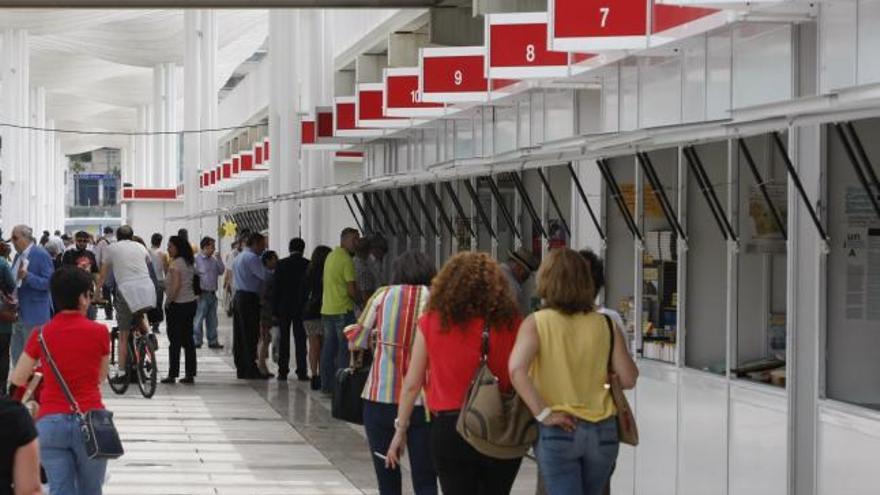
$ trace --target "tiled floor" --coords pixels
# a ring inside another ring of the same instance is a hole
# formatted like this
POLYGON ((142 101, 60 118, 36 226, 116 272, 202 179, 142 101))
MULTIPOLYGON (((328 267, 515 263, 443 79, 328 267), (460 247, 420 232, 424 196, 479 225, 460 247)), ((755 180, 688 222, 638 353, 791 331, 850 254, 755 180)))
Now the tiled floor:
MULTIPOLYGON (((126 455, 111 463, 105 494, 145 495, 222 494, 378 494, 372 465, 362 429, 331 418, 329 400, 310 390, 307 383, 292 381, 281 383, 274 380, 249 382, 236 380, 230 354, 231 324, 221 320, 221 341, 228 345, 221 351, 199 349, 197 383, 193 385, 161 385, 153 399, 142 399, 136 386, 131 386, 125 396, 117 396, 105 386, 104 395, 108 407, 113 411, 126 448, 126 455)), ((535 467, 533 462, 525 460, 513 493, 534 494, 535 467)), ((162 335, 159 357, 161 378, 167 369, 167 344, 162 335)), ((405 493, 412 493, 405 474, 405 493)))

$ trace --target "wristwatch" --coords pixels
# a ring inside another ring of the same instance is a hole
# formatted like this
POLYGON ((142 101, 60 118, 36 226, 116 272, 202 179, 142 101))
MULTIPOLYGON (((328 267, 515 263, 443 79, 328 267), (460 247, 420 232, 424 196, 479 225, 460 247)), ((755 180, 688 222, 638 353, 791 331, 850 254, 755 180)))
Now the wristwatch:
POLYGON ((395 418, 393 423, 395 430, 404 430, 408 429, 408 423, 404 424, 400 422, 399 418, 395 418))
POLYGON ((539 414, 535 416, 536 421, 542 424, 544 420, 547 419, 552 412, 550 408, 548 407, 544 407, 539 414))

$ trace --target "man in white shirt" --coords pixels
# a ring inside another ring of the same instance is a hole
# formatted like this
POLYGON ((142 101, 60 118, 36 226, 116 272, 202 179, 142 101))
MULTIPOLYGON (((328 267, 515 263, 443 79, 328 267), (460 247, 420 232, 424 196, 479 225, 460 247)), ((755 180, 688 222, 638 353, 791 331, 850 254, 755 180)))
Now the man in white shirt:
POLYGON ((151 247, 149 251, 151 261, 156 277, 156 306, 147 315, 150 324, 154 333, 159 333, 159 325, 164 319, 163 303, 165 288, 165 277, 169 262, 167 254, 161 248, 163 237, 161 233, 154 233, 151 237, 151 247))
POLYGON ((117 323, 119 330, 119 370, 115 379, 124 379, 127 357, 127 344, 130 330, 137 327, 144 332, 148 331, 143 317, 145 313, 156 306, 156 288, 150 276, 149 266, 152 262, 146 248, 138 242, 133 241, 133 231, 130 226, 122 225, 116 232, 117 241, 105 249, 98 282, 99 286, 106 281, 108 276, 112 273, 116 286, 116 297, 117 323))
MULTIPOLYGON (((93 250, 98 267, 102 265, 105 251, 109 246, 115 242, 114 232, 112 228, 108 226, 103 229, 104 235, 96 240, 93 250)), ((112 299, 113 293, 111 284, 107 282, 107 285, 102 286, 98 284, 98 290, 100 290, 102 298, 105 302, 105 317, 108 321, 113 319, 113 310, 112 299)))

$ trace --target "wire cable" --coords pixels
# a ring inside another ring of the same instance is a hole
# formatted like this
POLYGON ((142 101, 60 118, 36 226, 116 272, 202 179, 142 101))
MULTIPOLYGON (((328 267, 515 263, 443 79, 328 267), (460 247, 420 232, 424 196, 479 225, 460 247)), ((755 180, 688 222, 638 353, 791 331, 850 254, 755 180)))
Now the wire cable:
POLYGON ((63 134, 86 135, 125 136, 177 135, 180 134, 200 134, 218 132, 226 132, 234 130, 264 127, 268 127, 268 123, 262 123, 256 124, 215 128, 174 131, 136 131, 132 132, 120 131, 89 131, 29 126, 0 122, 0 128, 4 127, 23 130, 27 130, 45 132, 51 132, 63 134))

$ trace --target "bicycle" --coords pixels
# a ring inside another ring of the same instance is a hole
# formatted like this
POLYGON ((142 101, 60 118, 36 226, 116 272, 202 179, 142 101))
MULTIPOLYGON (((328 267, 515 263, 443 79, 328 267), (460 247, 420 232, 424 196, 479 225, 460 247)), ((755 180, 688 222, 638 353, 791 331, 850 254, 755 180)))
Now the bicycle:
POLYGON ((155 352, 158 346, 155 336, 137 329, 133 329, 128 340, 128 358, 126 364, 126 380, 114 380, 118 370, 118 358, 117 353, 119 337, 119 328, 114 326, 111 332, 111 343, 110 366, 111 371, 108 375, 108 382, 113 392, 119 395, 125 394, 131 382, 131 377, 136 376, 139 389, 144 397, 149 399, 154 395, 157 387, 157 364, 155 352))

